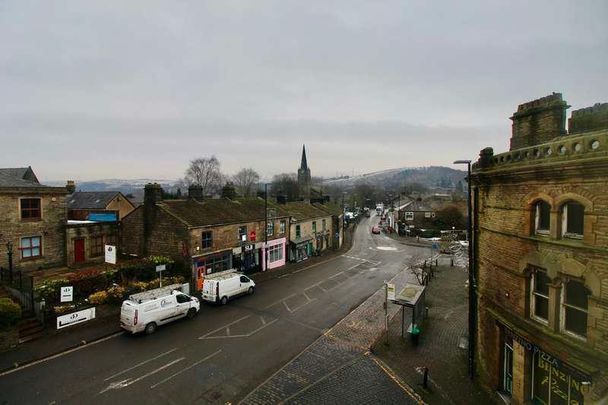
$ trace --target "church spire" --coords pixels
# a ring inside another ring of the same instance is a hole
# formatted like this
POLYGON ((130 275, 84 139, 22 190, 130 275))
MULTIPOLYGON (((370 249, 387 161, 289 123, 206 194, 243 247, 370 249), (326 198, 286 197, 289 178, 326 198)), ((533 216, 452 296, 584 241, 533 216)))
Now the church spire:
POLYGON ((308 170, 307 161, 305 147, 305 145, 303 145, 302 156, 301 160, 301 164, 300 169, 308 170))

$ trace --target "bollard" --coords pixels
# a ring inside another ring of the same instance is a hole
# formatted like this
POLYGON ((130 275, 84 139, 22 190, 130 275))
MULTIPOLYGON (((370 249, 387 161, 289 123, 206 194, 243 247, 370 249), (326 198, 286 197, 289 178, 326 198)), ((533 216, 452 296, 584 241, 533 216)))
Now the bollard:
POLYGON ((428 367, 424 367, 423 374, 423 388, 427 389, 428 387, 428 367))

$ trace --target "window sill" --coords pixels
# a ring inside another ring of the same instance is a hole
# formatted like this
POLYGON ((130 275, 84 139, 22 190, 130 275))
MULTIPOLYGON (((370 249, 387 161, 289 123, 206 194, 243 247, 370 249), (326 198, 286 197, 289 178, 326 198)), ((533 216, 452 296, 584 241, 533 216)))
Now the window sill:
POLYGON ((21 222, 41 222, 42 220, 42 218, 40 217, 38 218, 21 218, 21 222))
POLYGON ((550 230, 544 230, 540 229, 535 231, 535 235, 538 236, 542 237, 546 237, 550 236, 550 230))
POLYGON ((562 235, 562 238, 567 239, 578 241, 582 241, 584 237, 582 234, 568 233, 566 233, 562 235))
POLYGON ((22 257, 21 260, 20 258, 21 262, 26 262, 39 260, 44 258, 45 257, 41 255, 40 256, 36 256, 24 257, 26 258, 22 257))

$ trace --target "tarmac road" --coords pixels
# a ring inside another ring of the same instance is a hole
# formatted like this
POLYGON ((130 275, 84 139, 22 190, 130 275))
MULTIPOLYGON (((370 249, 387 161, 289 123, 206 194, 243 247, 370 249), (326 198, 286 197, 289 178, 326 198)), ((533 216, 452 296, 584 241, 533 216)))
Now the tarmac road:
POLYGON ((178 321, 159 328, 152 336, 117 335, 48 360, 0 376, 0 403, 36 404, 63 403, 153 404, 158 403, 218 403, 237 402, 317 339, 402 269, 410 256, 422 248, 401 245, 384 235, 372 235, 370 229, 379 219, 375 217, 361 221, 356 232, 352 249, 344 255, 258 285, 255 295, 237 298, 224 306, 203 305, 200 313, 195 319, 178 321))

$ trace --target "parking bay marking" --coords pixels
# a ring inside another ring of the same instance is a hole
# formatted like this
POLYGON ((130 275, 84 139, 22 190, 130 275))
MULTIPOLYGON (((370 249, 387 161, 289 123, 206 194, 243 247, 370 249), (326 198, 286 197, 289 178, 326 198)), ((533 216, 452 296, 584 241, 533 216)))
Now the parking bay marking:
POLYGON ((230 335, 230 330, 229 326, 233 325, 238 322, 250 317, 249 315, 242 318, 227 325, 210 332, 198 338, 200 340, 221 339, 236 338, 249 337, 279 320, 277 317, 269 322, 265 320, 262 316, 259 317, 262 323, 262 325, 248 333, 234 335, 230 335), (211 336, 212 334, 224 330, 227 332, 225 335, 211 336))
POLYGON ((133 384, 144 379, 165 369, 185 359, 185 357, 181 357, 158 368, 154 370, 149 372, 144 375, 133 380, 129 379, 124 380, 110 383, 106 388, 99 392, 100 395, 110 390, 116 390, 128 387, 128 386, 133 384))
POLYGON ((149 387, 152 389, 170 380, 180 374, 190 369, 211 358, 219 354, 222 350, 223 349, 220 349, 215 352, 194 363, 191 365, 175 373, 170 376, 151 386, 149 387))
POLYGON ((177 350, 177 348, 174 348, 170 350, 159 355, 139 363, 131 367, 117 373, 105 379, 104 380, 105 382, 134 369, 150 362, 164 356, 177 350))

